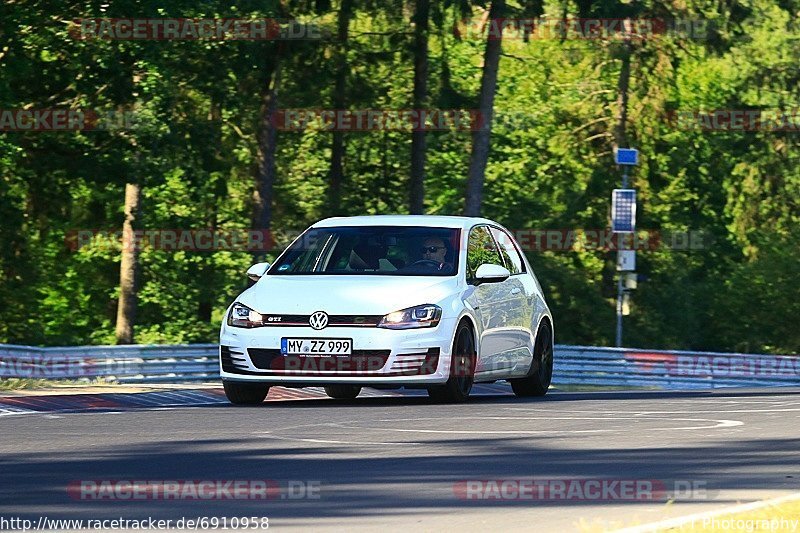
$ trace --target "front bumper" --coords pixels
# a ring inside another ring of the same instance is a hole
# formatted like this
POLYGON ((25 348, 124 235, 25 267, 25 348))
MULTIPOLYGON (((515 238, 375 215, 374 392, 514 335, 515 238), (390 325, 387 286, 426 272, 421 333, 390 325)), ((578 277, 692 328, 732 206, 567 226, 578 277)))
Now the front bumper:
POLYGON ((456 321, 444 319, 436 327, 407 330, 391 330, 373 327, 331 327, 319 331, 306 327, 271 326, 249 329, 224 326, 220 338, 220 373, 223 380, 259 382, 289 386, 317 386, 331 384, 356 384, 364 386, 399 386, 428 385, 444 383, 448 379, 453 332, 456 321), (283 337, 348 338, 353 340, 353 352, 351 356, 318 357, 284 356, 280 354, 281 341, 283 337))

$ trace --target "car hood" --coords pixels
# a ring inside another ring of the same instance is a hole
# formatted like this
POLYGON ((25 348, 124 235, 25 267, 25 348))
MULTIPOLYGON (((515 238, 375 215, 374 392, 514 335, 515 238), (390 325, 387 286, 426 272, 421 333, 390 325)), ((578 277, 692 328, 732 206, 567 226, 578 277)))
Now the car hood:
POLYGON ((316 275, 274 276, 264 277, 240 295, 237 301, 259 312, 266 314, 309 314, 321 310, 331 314, 353 314, 380 315, 416 305, 439 302, 458 288, 457 277, 387 276, 334 276, 316 275))

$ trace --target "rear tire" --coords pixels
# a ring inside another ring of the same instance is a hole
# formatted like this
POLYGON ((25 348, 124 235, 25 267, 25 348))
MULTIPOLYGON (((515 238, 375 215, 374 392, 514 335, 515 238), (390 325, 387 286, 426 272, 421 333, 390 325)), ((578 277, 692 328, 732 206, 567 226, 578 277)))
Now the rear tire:
POLYGON ((356 398, 359 394, 362 387, 349 385, 332 385, 324 387, 325 393, 331 398, 343 400, 351 400, 356 398))
POLYGON ((464 402, 468 399, 474 380, 476 353, 473 333, 467 322, 461 322, 457 329, 453 346, 450 369, 450 376, 447 382, 443 385, 432 386, 428 388, 428 393, 431 399, 437 402, 456 403, 464 402))
POLYGON ((548 323, 544 322, 541 326, 537 335, 531 368, 528 376, 524 378, 508 380, 511 384, 513 391, 518 397, 527 397, 544 396, 547 392, 551 383, 553 366, 553 342, 551 329, 548 323))
POLYGON ((227 381, 223 381, 223 386, 226 397, 232 404, 243 405, 257 405, 262 403, 267 396, 270 386, 259 383, 251 383, 227 381))

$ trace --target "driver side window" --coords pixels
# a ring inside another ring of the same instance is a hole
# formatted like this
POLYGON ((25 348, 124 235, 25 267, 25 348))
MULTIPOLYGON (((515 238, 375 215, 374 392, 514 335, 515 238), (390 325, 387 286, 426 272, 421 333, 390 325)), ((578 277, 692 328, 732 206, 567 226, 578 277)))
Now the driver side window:
POLYGON ((481 264, 488 263, 492 264, 503 265, 503 261, 497 248, 494 240, 486 226, 476 226, 470 231, 467 248, 467 280, 474 279, 476 271, 481 264))

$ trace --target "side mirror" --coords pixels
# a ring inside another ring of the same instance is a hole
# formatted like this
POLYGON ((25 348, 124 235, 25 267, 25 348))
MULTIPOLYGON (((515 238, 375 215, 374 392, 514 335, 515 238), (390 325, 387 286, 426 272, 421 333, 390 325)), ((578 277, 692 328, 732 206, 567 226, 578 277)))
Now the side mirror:
POLYGON ((250 279, 254 281, 258 281, 266 272, 270 268, 270 263, 266 262, 262 262, 253 265, 248 269, 246 274, 250 279))
POLYGON ((476 272, 474 280, 476 284, 487 283, 495 283, 505 281, 510 275, 509 270, 502 266, 495 264, 484 263, 479 266, 476 272))

